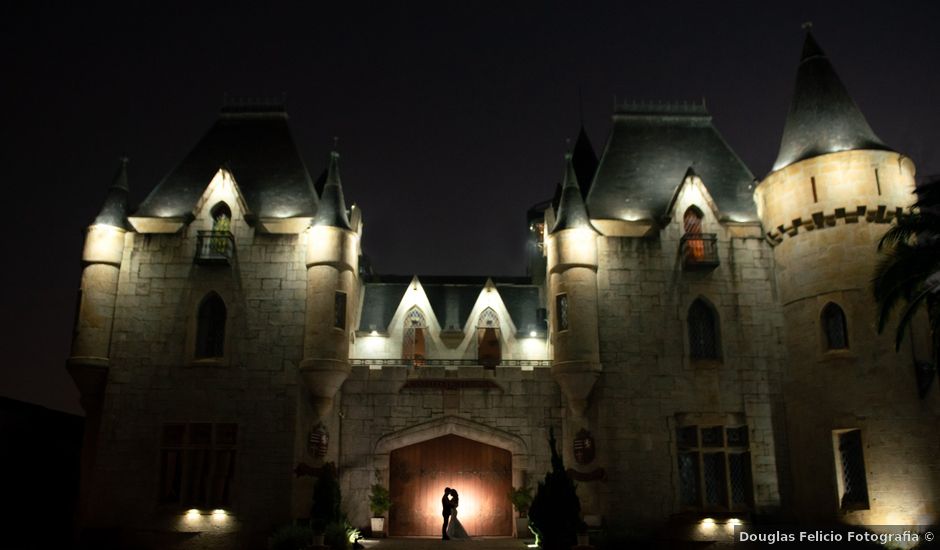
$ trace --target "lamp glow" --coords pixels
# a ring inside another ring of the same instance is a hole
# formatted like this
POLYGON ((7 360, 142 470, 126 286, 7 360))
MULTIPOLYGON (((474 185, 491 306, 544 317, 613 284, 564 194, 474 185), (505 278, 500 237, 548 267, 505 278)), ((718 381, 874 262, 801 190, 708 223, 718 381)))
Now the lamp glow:
POLYGON ((529 336, 533 338, 537 336, 537 332, 533 330, 534 331, 530 331, 529 336))

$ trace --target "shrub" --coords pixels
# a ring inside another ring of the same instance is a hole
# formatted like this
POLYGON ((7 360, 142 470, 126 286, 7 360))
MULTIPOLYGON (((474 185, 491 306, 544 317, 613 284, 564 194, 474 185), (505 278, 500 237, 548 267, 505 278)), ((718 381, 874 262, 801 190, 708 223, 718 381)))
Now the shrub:
POLYGON ((268 540, 268 546, 269 550, 301 550, 307 548, 311 542, 313 533, 310 527, 301 525, 286 525, 276 530, 268 540))
POLYGON ((313 494, 313 502, 311 510, 311 524, 317 532, 321 532, 331 523, 341 523, 343 519, 341 511, 341 492, 337 476, 335 465, 330 462, 323 465, 321 472, 314 485, 313 494))
POLYGON ((513 506, 519 513, 522 518, 526 517, 533 500, 532 491, 531 487, 524 486, 519 488, 511 488, 508 497, 513 506))
POLYGON ((583 527, 580 515, 581 508, 574 484, 565 471, 564 464, 556 449, 554 433, 550 428, 549 436, 552 470, 547 473, 543 482, 539 482, 536 494, 529 510, 530 526, 544 550, 567 550, 576 544, 578 531, 583 527))

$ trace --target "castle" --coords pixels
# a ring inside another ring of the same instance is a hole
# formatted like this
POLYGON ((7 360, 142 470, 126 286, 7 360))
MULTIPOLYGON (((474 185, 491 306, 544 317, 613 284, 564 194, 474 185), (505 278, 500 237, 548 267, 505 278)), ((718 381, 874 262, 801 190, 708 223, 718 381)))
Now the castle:
POLYGON ((447 485, 461 489, 461 520, 473 535, 513 535, 515 513, 505 496, 510 487, 534 486, 549 468, 548 431, 553 428, 590 525, 708 539, 755 518, 875 525, 937 523, 940 506, 940 399, 916 369, 933 355, 924 319, 897 354, 891 337, 875 332, 875 308, 869 289, 878 241, 894 217, 913 202, 915 166, 911 159, 885 145, 871 129, 812 36, 807 33, 777 163, 761 182, 719 135, 703 105, 623 104, 614 111, 611 133, 599 159, 583 131, 567 156, 557 197, 530 210, 529 278, 397 277, 376 275, 360 263, 365 213, 346 202, 336 151, 319 179, 310 177, 291 137, 283 107, 228 104, 206 136, 131 212, 123 163, 85 240, 79 308, 68 369, 79 388, 86 417, 80 526, 88 540, 148 541, 158 547, 257 545, 275 527, 309 515, 314 476, 327 461, 338 466, 346 513, 355 526, 369 525, 369 487, 377 481, 390 489, 393 503, 386 522, 391 536, 438 534, 440 494, 447 485))

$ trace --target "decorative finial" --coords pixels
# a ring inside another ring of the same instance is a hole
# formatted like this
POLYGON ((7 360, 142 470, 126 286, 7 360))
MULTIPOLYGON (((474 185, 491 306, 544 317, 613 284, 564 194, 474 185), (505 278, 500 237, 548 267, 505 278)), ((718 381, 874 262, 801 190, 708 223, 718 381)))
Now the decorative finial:
POLYGON ((801 28, 805 31, 809 31, 811 30, 813 26, 813 22, 811 21, 807 21, 801 24, 801 28))
POLYGON ((338 138, 338 136, 333 136, 333 148, 335 151, 338 147, 339 136, 338 138))
POLYGON ((566 152, 566 156, 571 150, 571 138, 565 138, 565 144, 566 144, 565 148, 566 152))
POLYGON ((578 89, 579 109, 580 124, 583 128, 584 124, 583 101, 582 93, 582 89, 579 85, 578 89))

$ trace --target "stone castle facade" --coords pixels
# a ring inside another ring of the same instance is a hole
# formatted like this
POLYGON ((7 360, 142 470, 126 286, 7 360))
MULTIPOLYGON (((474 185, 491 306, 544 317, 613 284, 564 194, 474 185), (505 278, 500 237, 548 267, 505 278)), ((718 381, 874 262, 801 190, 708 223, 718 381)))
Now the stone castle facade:
POLYGON ((355 526, 369 525, 369 487, 378 481, 393 492, 387 530, 393 535, 433 535, 444 485, 462 488, 461 517, 471 534, 513 535, 513 512, 504 495, 510 486, 535 485, 549 468, 548 429, 553 428, 590 525, 695 538, 721 538, 732 525, 766 517, 799 521, 923 525, 936 523, 940 502, 940 443, 935 436, 940 400, 914 368, 933 357, 924 322, 897 354, 890 336, 877 334, 869 287, 878 241, 897 212, 913 203, 915 164, 879 141, 845 90, 828 59, 807 34, 778 161, 769 175, 759 182, 717 132, 703 105, 624 104, 616 109, 608 142, 599 160, 583 132, 569 154, 557 196, 529 212, 532 253, 529 278, 378 276, 360 263, 365 215, 345 201, 336 152, 317 181, 309 176, 291 138, 283 108, 229 104, 208 134, 133 212, 127 208, 127 168, 122 165, 100 213, 86 234, 79 310, 68 368, 80 390, 86 417, 80 526, 89 541, 145 541, 160 547, 257 545, 275 527, 309 515, 313 480, 326 461, 338 465, 347 517, 355 526))

